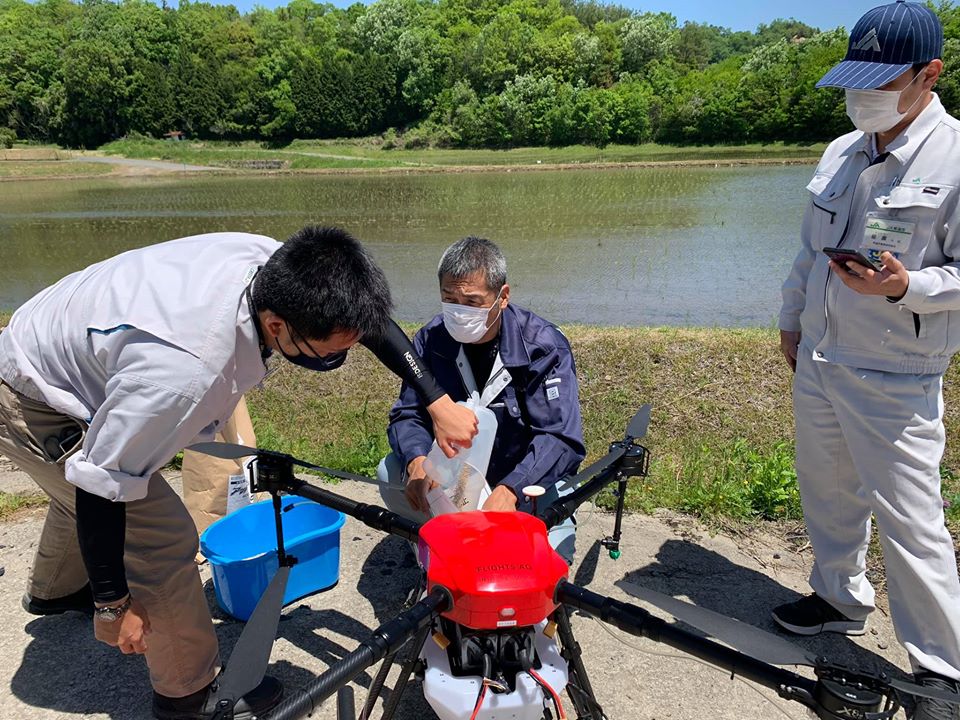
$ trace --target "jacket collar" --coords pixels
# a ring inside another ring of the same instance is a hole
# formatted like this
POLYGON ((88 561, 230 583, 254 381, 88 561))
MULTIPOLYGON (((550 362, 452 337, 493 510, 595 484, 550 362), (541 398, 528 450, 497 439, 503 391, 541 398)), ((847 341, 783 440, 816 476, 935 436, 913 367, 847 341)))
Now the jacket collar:
POLYGON ((893 155, 903 165, 908 164, 925 141, 946 116, 946 112, 937 94, 935 92, 931 101, 918 117, 887 146, 886 151, 893 155))
MULTIPOLYGON (((526 347, 522 333, 521 320, 517 311, 512 304, 508 304, 507 308, 503 311, 499 336, 500 340, 499 355, 505 367, 521 367, 530 365, 530 357, 526 347)), ((442 357, 453 360, 457 358, 461 345, 450 336, 440 319, 440 329, 435 352, 442 357)))

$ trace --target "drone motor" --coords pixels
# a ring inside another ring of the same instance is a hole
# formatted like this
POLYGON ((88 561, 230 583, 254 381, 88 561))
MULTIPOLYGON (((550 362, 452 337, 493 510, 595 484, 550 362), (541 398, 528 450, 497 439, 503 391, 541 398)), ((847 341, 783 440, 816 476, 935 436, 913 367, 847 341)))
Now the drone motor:
POLYGON ((880 680, 863 674, 841 665, 831 664, 818 668, 818 681, 814 689, 813 698, 816 704, 816 714, 822 720, 883 720, 893 717, 900 705, 892 699, 887 688, 880 680))

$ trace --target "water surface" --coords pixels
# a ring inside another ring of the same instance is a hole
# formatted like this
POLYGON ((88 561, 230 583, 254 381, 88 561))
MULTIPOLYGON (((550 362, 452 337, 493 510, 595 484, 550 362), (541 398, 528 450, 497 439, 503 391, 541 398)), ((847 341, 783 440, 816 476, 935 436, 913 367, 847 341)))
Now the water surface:
POLYGON ((65 274, 125 250, 196 233, 233 230, 260 233, 283 239, 306 223, 340 224, 368 243, 388 274, 401 320, 424 321, 439 309, 435 267, 445 246, 468 233, 489 237, 504 248, 514 300, 559 323, 627 325, 767 326, 773 323, 779 306, 779 287, 796 252, 805 187, 813 168, 806 166, 759 166, 732 168, 647 168, 643 169, 381 175, 211 176, 0 182, 0 308, 13 308, 65 274))

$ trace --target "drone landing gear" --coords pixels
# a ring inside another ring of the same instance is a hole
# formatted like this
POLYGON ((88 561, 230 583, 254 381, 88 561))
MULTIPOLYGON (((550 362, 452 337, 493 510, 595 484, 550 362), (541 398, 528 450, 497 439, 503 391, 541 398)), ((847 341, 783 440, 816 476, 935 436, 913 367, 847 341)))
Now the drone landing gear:
POLYGON ((550 618, 556 625, 558 638, 561 650, 561 656, 567 661, 569 677, 567 690, 579 720, 608 720, 597 700, 582 660, 582 651, 574 635, 567 608, 561 604, 550 618))
MULTIPOLYGON (((429 626, 422 629, 409 646, 407 656, 400 667, 400 671, 393 690, 388 696, 384 704, 381 720, 391 720, 395 714, 404 693, 419 663, 420 651, 430 635, 431 628, 429 626)), ((400 650, 385 657, 372 683, 365 703, 358 720, 369 720, 374 710, 388 676, 393 666, 397 661, 400 650)), ((338 707, 337 720, 356 720, 354 715, 341 715, 338 707)))

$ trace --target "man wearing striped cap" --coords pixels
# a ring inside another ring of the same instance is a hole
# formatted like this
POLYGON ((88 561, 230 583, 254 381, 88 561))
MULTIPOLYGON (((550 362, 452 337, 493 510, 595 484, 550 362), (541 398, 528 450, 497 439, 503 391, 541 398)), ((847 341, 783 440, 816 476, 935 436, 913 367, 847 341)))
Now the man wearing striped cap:
MULTIPOLYGON (((808 188, 810 194, 801 229, 801 249, 784 284, 780 323, 782 352, 793 370, 798 477, 815 564, 810 579, 813 594, 774 609, 773 619, 787 631, 808 636, 828 631, 858 636, 875 604, 865 565, 872 516, 876 518, 887 570, 889 605, 897 634, 908 653, 919 683, 956 691, 960 677, 960 590, 954 546, 944 522, 939 469, 944 447, 942 376, 960 342, 960 122, 947 114, 933 90, 942 70, 943 31, 936 14, 921 4, 901 0, 868 11, 852 30, 847 56, 816 85, 845 89, 847 112, 857 130, 834 141, 826 150, 808 188)), ((958 708, 940 700, 920 699, 911 717, 915 720, 958 720, 958 708)))

